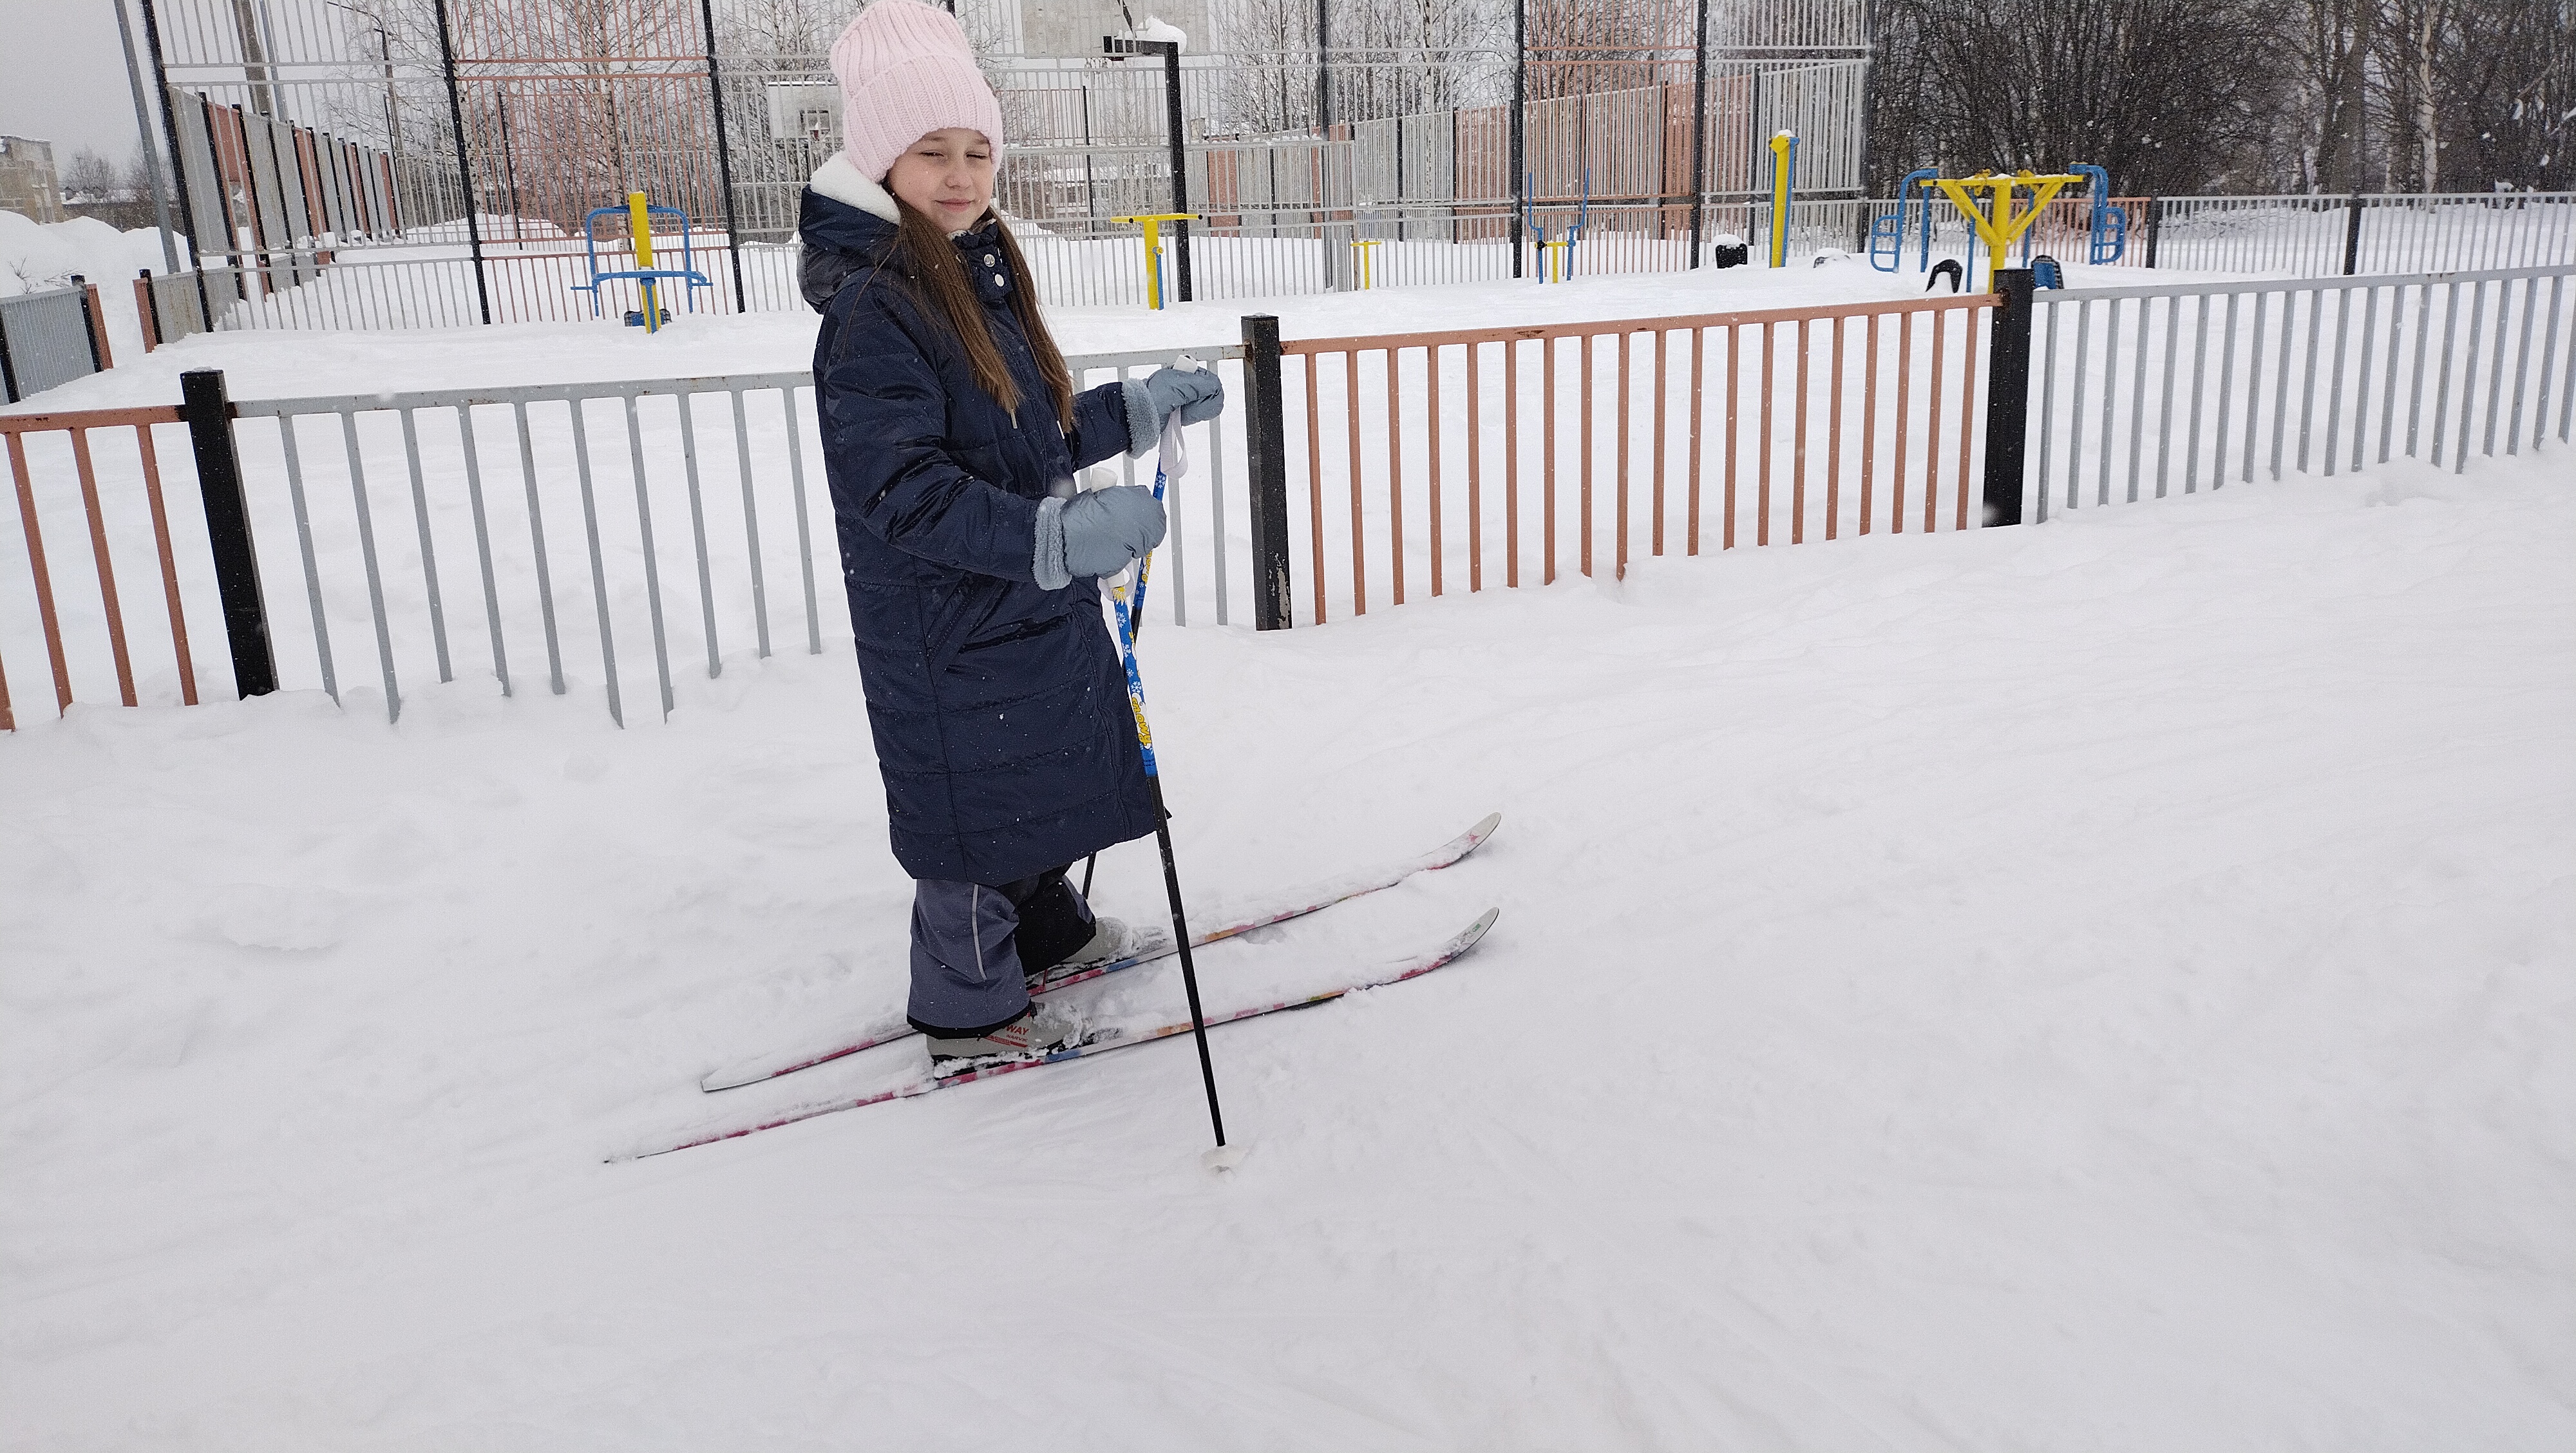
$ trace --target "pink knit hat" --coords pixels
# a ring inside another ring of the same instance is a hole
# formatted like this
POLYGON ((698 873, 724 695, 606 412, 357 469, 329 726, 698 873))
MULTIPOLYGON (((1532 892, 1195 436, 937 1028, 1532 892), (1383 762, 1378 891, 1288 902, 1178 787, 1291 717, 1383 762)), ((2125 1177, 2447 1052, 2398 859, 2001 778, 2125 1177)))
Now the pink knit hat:
POLYGON ((1001 108, 977 66, 965 36, 953 16, 916 0, 874 0, 843 31, 831 49, 830 61, 844 98, 844 151, 851 163, 868 179, 883 181, 894 162, 924 134, 960 126, 982 133, 998 153, 1004 141, 1001 108))

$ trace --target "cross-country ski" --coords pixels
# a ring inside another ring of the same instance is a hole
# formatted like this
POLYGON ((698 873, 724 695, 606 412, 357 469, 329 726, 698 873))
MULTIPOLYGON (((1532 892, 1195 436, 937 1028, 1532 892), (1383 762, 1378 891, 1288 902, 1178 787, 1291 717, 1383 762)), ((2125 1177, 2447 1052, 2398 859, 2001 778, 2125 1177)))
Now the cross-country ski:
MULTIPOLYGON (((1475 851, 1499 828, 1501 814, 1495 812, 1440 847, 1410 859, 1340 876, 1272 897, 1274 906, 1256 907, 1219 927, 1194 934, 1193 946, 1205 946, 1257 929, 1288 921, 1396 885, 1418 873, 1447 868, 1475 851)), ((871 1027, 827 1048, 762 1057, 711 1072, 700 1080, 700 1089, 711 1092, 767 1081, 914 1035, 917 1031, 898 1018, 871 1027)), ((1032 997, 1041 998, 1056 991, 1167 958, 1173 951, 1169 933, 1145 925, 1146 949, 1113 960, 1049 971, 1031 987, 1032 997)))
MULTIPOLYGON (((1028 1069, 1067 1062, 1190 1033, 1192 1025, 1187 1020, 1138 1029, 1110 1028, 1084 1035, 1041 1056, 1000 1062, 947 1074, 926 1073, 895 1088, 853 1098, 800 1106, 747 1125, 698 1133, 678 1141, 613 1156, 612 1160, 639 1159, 734 1139, 831 1114, 911 1098, 1028 1069)), ((1349 984, 1293 998, 1221 1013, 1207 1020, 1210 1027, 1313 1007, 1355 993, 1403 982, 1453 963, 1473 949, 1499 917, 1499 910, 1490 910, 1433 952, 1380 969, 1349 984)))

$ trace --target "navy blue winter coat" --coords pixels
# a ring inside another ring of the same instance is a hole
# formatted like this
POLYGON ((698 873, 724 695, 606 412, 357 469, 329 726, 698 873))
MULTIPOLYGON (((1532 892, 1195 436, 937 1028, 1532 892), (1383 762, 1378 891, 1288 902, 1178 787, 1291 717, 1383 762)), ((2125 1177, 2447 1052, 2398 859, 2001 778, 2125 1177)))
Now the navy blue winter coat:
POLYGON ((823 315, 813 364, 827 471, 865 698, 887 795, 893 851, 911 877, 1001 885, 1154 831, 1154 818, 1120 660, 1092 577, 1049 591, 1034 582, 1035 517, 1051 482, 1123 451, 1129 441, 1121 390, 1115 383, 1077 395, 1071 437, 1061 428, 1009 296, 1020 286, 990 227, 955 240, 1021 396, 1016 420, 974 382, 963 349, 935 305, 905 269, 891 222, 808 188, 801 203, 802 294, 823 315))

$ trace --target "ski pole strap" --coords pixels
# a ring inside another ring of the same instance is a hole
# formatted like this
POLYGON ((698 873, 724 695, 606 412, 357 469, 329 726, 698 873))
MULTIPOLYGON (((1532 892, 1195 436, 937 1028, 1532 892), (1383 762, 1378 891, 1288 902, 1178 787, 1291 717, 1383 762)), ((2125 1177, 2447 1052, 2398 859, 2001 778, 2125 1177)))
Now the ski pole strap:
MULTIPOLYGON (((1186 473, 1187 463, 1182 425, 1177 410, 1164 420, 1159 442, 1153 497, 1158 505, 1165 503, 1167 482, 1176 481, 1186 473)), ((1150 575, 1152 555, 1150 551, 1137 564, 1135 574, 1136 587, 1133 608, 1136 624, 1141 628, 1148 579, 1150 575)), ((1196 372, 1204 367, 1195 357, 1185 353, 1177 357, 1172 367, 1181 372, 1196 372)))

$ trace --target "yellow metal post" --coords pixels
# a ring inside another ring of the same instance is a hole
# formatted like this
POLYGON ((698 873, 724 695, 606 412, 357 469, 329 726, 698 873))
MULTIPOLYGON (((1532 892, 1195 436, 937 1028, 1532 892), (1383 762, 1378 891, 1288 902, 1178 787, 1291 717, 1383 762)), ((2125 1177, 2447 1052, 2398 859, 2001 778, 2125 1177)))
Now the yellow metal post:
POLYGON ((1794 175, 1794 159, 1798 140, 1793 132, 1783 131, 1773 135, 1768 144, 1774 155, 1771 240, 1769 265, 1774 268, 1784 268, 1789 231, 1790 207, 1794 175))
POLYGON ((1116 225, 1141 225, 1145 256, 1149 307, 1159 311, 1162 307, 1160 228, 1163 223, 1198 219, 1199 214, 1183 213, 1168 213, 1115 217, 1110 220, 1116 225))
POLYGON ((1383 245, 1383 239, 1359 239, 1351 243, 1359 256, 1359 290, 1370 290, 1373 286, 1372 249, 1383 245))
MULTIPOLYGON (((654 263, 647 194, 640 190, 628 193, 627 203, 635 262, 638 270, 651 270, 654 263)), ((658 332, 659 313, 654 278, 638 278, 644 324, 648 332, 658 332)))
POLYGON ((2013 174, 1980 173, 1965 179, 1935 178, 1935 183, 1966 218, 1989 248, 1988 292, 1994 291, 1994 275, 2000 269, 2008 248, 2036 222, 2044 209, 2063 188, 2084 179, 2074 174, 2037 175, 2026 170, 2013 174), (2016 209, 2016 192, 2027 187, 2033 196, 2027 211, 2016 209), (1972 194, 1978 190, 1987 193, 1987 205, 1981 211, 1972 194))

